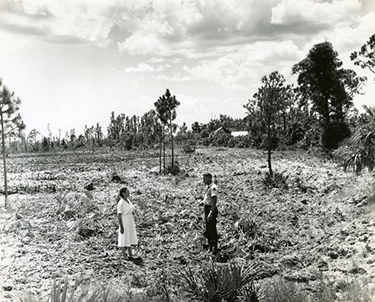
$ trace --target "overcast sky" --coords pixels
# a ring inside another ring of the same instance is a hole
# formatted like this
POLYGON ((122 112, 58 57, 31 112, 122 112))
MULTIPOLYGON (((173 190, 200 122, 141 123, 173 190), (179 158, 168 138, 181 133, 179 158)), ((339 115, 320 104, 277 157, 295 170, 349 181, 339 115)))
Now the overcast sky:
POLYGON ((361 76, 366 75, 369 79, 365 88, 366 95, 354 98, 358 110, 363 104, 374 105, 375 85, 374 74, 354 66, 349 57, 351 52, 358 50, 375 31, 375 0, 363 0, 316 1, 308 0, 147 0, 0 0, 0 76, 7 87, 22 99, 21 112, 27 127, 26 135, 34 128, 46 136, 48 123, 55 137, 61 129, 61 136, 74 127, 78 135, 82 133, 85 125, 89 127, 100 123, 106 136, 111 112, 140 116, 154 107, 154 102, 169 89, 181 103, 177 110, 177 123, 186 122, 189 128, 194 121, 205 123, 221 114, 242 118, 246 112, 243 107, 261 85, 261 77, 277 70, 286 77, 288 83, 295 83, 297 76, 291 76, 291 67, 303 59, 314 44, 329 41, 338 53, 344 68, 354 69, 361 76))

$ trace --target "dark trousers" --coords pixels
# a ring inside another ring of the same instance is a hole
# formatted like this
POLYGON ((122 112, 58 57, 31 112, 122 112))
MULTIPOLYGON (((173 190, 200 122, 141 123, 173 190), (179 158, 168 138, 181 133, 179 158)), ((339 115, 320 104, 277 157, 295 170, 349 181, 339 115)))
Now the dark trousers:
POLYGON ((217 219, 218 211, 216 207, 209 222, 207 218, 211 210, 211 206, 209 205, 205 205, 204 209, 205 213, 205 221, 206 227, 205 236, 208 240, 209 245, 211 250, 216 250, 217 248, 217 241, 218 239, 216 223, 217 225, 217 219))

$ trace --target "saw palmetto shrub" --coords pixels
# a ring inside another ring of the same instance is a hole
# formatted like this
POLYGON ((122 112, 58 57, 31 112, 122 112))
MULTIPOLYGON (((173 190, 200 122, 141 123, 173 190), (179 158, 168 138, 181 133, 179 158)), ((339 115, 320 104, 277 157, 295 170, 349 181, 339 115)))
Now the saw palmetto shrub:
POLYGON ((237 220, 234 226, 235 226, 236 233, 241 233, 248 238, 254 238, 261 233, 259 224, 256 220, 256 219, 247 215, 242 215, 239 220, 237 220))
POLYGON ((286 181, 288 177, 283 174, 284 173, 275 172, 271 175, 267 172, 263 178, 262 179, 263 184, 268 188, 274 188, 287 189, 288 187, 286 181))
POLYGON ((374 171, 375 165, 375 107, 363 107, 367 111, 363 114, 361 122, 357 126, 352 136, 343 142, 339 148, 333 153, 335 157, 339 159, 343 164, 345 171, 352 169, 355 173, 360 174, 366 167, 370 172, 374 171))
POLYGON ((352 171, 359 175, 363 170, 368 169, 368 171, 373 171, 375 166, 375 152, 367 149, 359 145, 355 145, 351 142, 346 142, 333 152, 333 156, 340 162, 341 162, 344 169, 344 171, 352 171))
POLYGON ((257 302, 262 300, 262 290, 255 285, 255 280, 260 270, 255 265, 251 265, 247 268, 239 263, 233 261, 225 264, 217 264, 213 261, 209 261, 208 263, 203 263, 197 268, 187 267, 180 272, 183 283, 183 288, 188 298, 193 301, 212 302, 220 302, 224 301, 229 302, 242 301, 257 302))
POLYGON ((368 170, 373 171, 375 166, 375 161, 373 157, 372 158, 373 154, 368 154, 370 153, 366 150, 362 148, 358 148, 356 152, 354 153, 348 154, 344 161, 344 169, 345 171, 352 167, 354 171, 358 174, 365 168, 368 168, 368 170))

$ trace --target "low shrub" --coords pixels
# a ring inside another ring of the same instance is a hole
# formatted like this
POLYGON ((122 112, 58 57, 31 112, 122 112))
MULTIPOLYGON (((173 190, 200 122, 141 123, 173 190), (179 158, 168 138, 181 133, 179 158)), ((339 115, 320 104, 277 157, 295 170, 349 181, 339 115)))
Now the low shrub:
POLYGON ((262 180, 264 185, 269 188, 276 188, 287 189, 288 187, 286 182, 287 178, 283 173, 274 172, 273 175, 271 175, 267 172, 265 176, 262 180))
POLYGON ((168 165, 167 170, 166 168, 166 172, 171 174, 175 176, 175 175, 179 174, 181 170, 177 161, 174 164, 173 169, 171 165, 168 165))
POLYGON ((208 138, 203 138, 202 140, 202 144, 205 146, 209 146, 210 144, 210 139, 208 138))
POLYGON ((250 135, 247 135, 243 136, 231 137, 228 142, 228 147, 234 148, 232 147, 243 148, 247 148, 251 146, 252 144, 252 142, 249 136, 250 135))
POLYGON ((224 147, 228 146, 228 143, 231 138, 232 138, 231 134, 222 132, 220 132, 212 135, 210 139, 213 146, 224 146, 224 147))
POLYGON ((64 280, 55 280, 51 288, 51 293, 49 299, 43 300, 31 294, 26 294, 22 297, 18 298, 20 302, 38 302, 42 301, 51 302, 143 302, 141 301, 166 302, 171 300, 165 298, 165 292, 163 291, 157 295, 153 292, 133 293, 126 285, 123 289, 119 289, 112 286, 85 286, 81 285, 81 282, 77 282, 74 286, 70 286, 68 282, 68 277, 64 280))
POLYGON ((356 279, 355 280, 335 282, 329 281, 324 278, 315 281, 311 284, 288 281, 281 276, 277 276, 266 281, 262 286, 265 288, 263 301, 266 302, 329 302, 356 302, 360 301, 365 302, 374 302, 375 291, 366 284, 362 283, 356 279))
POLYGON ((254 280, 258 273, 258 269, 253 265, 247 268, 235 262, 231 262, 226 264, 215 264, 212 260, 208 263, 202 265, 196 269, 189 267, 181 271, 181 277, 185 284, 184 290, 189 298, 194 300, 207 302, 226 301, 230 302, 239 301, 245 301, 254 302, 261 301, 262 295, 260 288, 255 286, 254 280))
POLYGON ((342 288, 339 299, 340 302, 355 302, 359 301, 364 302, 371 302, 375 301, 375 291, 374 289, 370 289, 370 287, 366 284, 361 283, 358 279, 353 279, 355 280, 346 281, 341 283, 340 286, 342 288))
POLYGON ((279 276, 272 279, 265 284, 265 290, 264 294, 265 296, 263 301, 268 302, 310 302, 307 292, 303 291, 303 288, 301 284, 294 282, 285 280, 285 279, 279 276))

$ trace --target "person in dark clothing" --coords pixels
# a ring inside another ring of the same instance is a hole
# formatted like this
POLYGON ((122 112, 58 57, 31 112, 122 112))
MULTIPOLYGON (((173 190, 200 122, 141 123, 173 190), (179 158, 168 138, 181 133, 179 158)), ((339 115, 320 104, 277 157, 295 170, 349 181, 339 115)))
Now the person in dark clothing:
POLYGON ((204 205, 205 223, 206 227, 205 236, 208 241, 210 251, 214 253, 217 251, 218 237, 216 223, 217 225, 217 218, 218 212, 217 205, 218 195, 217 197, 218 192, 216 183, 212 181, 212 175, 209 173, 205 173, 203 176, 203 181, 207 186, 205 194, 203 201, 204 205))

